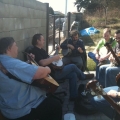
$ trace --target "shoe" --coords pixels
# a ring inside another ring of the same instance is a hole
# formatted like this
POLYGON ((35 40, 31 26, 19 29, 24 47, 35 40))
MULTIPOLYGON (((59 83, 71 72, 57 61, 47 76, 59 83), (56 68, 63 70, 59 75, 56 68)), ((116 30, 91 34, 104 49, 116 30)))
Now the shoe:
POLYGON ((85 76, 85 80, 92 79, 94 76, 94 74, 85 74, 86 78, 85 76))

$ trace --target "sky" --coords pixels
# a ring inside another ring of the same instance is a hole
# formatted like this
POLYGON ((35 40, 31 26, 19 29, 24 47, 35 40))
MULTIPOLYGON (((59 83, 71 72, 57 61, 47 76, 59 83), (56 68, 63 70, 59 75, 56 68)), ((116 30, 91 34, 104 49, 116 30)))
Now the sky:
POLYGON ((76 12, 77 11, 75 6, 74 5, 75 0, 37 0, 38 1, 45 3, 49 3, 49 6, 53 8, 54 11, 59 11, 63 13, 65 13, 65 9, 66 3, 65 5, 66 1, 67 1, 67 12, 76 12))

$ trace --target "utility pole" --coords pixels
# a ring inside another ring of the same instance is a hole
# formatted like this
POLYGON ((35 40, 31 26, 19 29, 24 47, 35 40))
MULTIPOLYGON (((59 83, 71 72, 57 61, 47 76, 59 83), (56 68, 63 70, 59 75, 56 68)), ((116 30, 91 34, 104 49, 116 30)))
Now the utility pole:
POLYGON ((67 15, 67 0, 65 2, 65 15, 67 15))

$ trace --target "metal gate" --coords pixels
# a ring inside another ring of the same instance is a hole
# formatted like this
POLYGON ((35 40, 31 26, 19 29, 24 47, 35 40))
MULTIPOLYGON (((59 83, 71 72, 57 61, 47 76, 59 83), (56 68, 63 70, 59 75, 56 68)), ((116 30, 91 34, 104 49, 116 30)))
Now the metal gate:
POLYGON ((55 15, 48 15, 47 20, 48 25, 46 40, 47 40, 46 43, 46 48, 49 54, 51 54, 55 49, 55 47, 56 45, 61 43, 61 41, 62 41, 68 37, 70 28, 70 13, 68 13, 67 16, 55 15))

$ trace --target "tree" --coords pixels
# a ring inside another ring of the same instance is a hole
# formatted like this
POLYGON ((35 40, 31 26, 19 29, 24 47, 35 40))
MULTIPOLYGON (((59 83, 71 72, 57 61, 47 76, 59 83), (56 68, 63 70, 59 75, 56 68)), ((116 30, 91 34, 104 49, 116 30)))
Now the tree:
POLYGON ((83 8, 86 8, 91 2, 91 0, 76 0, 74 3, 74 5, 76 5, 78 13, 79 12, 81 12, 79 11, 83 8))
POLYGON ((110 5, 116 5, 114 4, 119 5, 116 3, 120 3, 119 0, 75 0, 74 5, 76 5, 78 13, 79 11, 80 13, 81 8, 84 8, 90 12, 92 12, 96 11, 97 8, 102 9, 104 9, 105 17, 105 25, 107 25, 107 13, 108 7, 112 6, 110 5))

